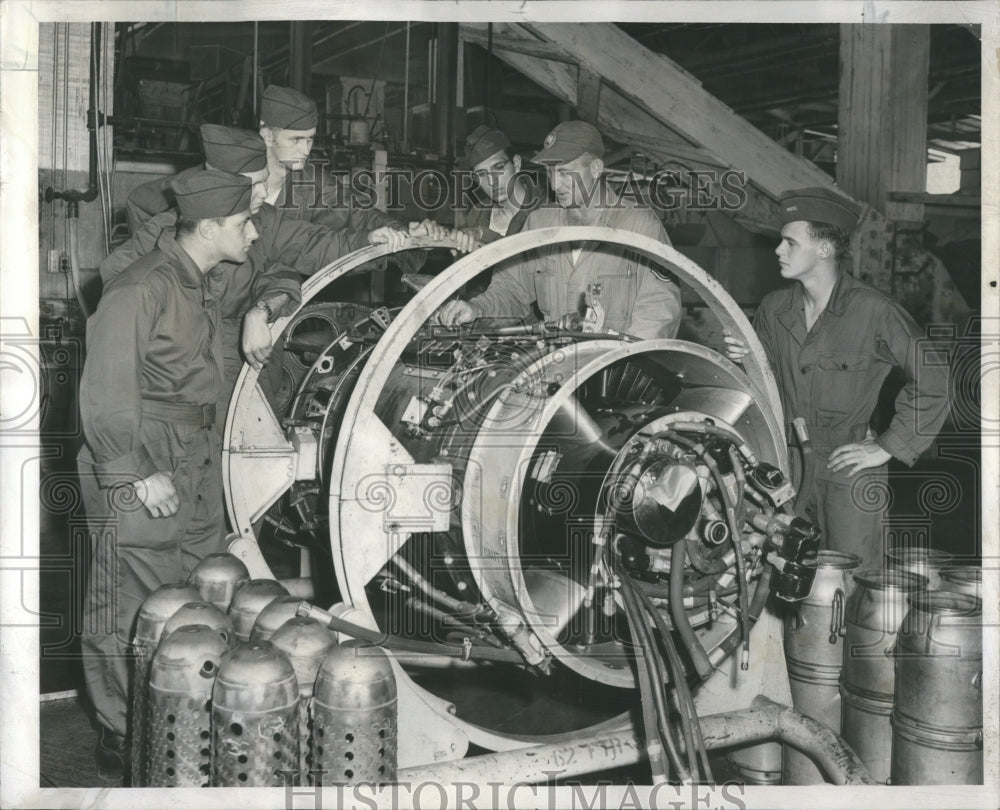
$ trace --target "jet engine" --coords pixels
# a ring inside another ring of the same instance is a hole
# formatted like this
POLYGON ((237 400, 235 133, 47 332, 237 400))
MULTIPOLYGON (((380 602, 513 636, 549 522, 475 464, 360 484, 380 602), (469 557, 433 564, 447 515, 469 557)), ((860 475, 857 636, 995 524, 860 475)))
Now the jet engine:
MULTIPOLYGON (((761 346, 741 310, 715 280, 673 248, 631 232, 590 227, 529 231, 477 249, 429 280, 409 280, 416 291, 401 308, 353 300, 340 293, 389 251, 374 246, 345 257, 307 280, 298 312, 273 324, 275 354, 263 372, 244 367, 231 402, 225 436, 224 469, 229 518, 238 537, 231 546, 255 577, 272 575, 260 548, 263 539, 308 550, 313 588, 332 603, 331 612, 382 634, 400 684, 400 767, 463 756, 470 743, 493 752, 562 739, 622 722, 641 723, 664 742, 663 772, 674 778, 697 769, 696 715, 690 695, 733 653, 747 666, 751 626, 768 596, 792 602, 807 596, 815 570, 818 535, 812 525, 793 515, 780 402, 761 346), (433 313, 477 276, 540 247, 582 240, 626 247, 697 295, 723 326, 751 348, 742 368, 707 346, 683 340, 641 340, 594 330, 592 317, 566 317, 557 322, 477 323, 450 329, 436 324, 433 313), (525 712, 485 725, 478 710, 493 691, 523 695, 525 712), (532 717, 531 694, 567 703, 558 725, 532 717)), ((415 237, 407 249, 429 251, 442 243, 415 237)))

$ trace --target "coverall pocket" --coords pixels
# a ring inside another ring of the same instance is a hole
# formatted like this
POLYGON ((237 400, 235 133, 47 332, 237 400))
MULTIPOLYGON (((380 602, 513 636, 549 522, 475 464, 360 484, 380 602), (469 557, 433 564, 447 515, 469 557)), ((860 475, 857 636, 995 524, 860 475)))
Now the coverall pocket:
POLYGON ((844 352, 826 352, 820 354, 817 359, 818 374, 814 384, 814 400, 818 403, 822 403, 821 413, 828 411, 837 413, 842 417, 849 413, 856 404, 861 394, 859 387, 865 384, 865 373, 870 366, 872 355, 868 353, 844 352))
POLYGON ((619 331, 625 331, 631 319, 631 311, 635 302, 634 273, 631 269, 627 271, 612 274, 598 275, 594 282, 601 285, 600 302, 605 314, 605 327, 619 331))
POLYGON ((555 271, 549 268, 547 262, 543 262, 542 267, 535 272, 534 283, 537 307, 545 320, 557 319, 568 311, 566 303, 560 300, 559 289, 559 280, 555 271))

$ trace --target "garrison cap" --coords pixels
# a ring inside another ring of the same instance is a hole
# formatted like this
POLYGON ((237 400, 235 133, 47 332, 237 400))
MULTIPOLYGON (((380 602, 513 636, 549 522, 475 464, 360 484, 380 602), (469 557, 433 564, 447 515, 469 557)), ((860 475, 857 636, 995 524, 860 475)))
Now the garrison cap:
POLYGON ((262 98, 260 118, 263 125, 277 128, 302 131, 316 128, 318 123, 318 113, 315 101, 298 91, 291 88, 269 85, 264 91, 262 98))
POLYGON ((216 169, 204 169, 183 177, 174 178, 170 185, 174 192, 182 218, 193 220, 228 217, 248 210, 250 206, 252 185, 250 179, 244 175, 220 171, 216 169))
POLYGON ((586 152, 598 158, 604 158, 605 148, 600 133, 593 125, 583 121, 569 121, 557 125, 546 137, 543 142, 543 149, 532 158, 532 162, 545 162, 566 163, 574 160, 586 152))
POLYGON ((484 125, 480 125, 468 136, 465 144, 467 160, 470 168, 474 168, 478 164, 497 153, 508 149, 511 145, 509 140, 503 132, 497 129, 492 129, 484 125))
POLYGON ((860 213, 859 207, 854 201, 827 187, 810 187, 783 192, 780 201, 782 225, 794 221, 809 221, 837 226, 846 232, 851 232, 857 223, 860 213))
POLYGON ((251 173, 263 170, 267 167, 266 145, 259 134, 245 130, 213 124, 203 124, 200 129, 206 164, 212 168, 232 173, 251 173))

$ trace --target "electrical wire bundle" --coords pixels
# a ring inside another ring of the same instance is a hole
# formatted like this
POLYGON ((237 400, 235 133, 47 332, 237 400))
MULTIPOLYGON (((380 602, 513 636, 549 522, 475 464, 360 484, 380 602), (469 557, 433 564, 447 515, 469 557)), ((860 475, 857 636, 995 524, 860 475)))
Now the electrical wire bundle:
POLYGON ((667 781, 669 777, 664 759, 663 752, 680 783, 710 783, 714 781, 696 710, 681 659, 667 622, 648 596, 635 586, 629 573, 616 563, 616 571, 623 603, 634 646, 649 760, 654 781, 667 781), (675 722, 668 707, 672 704, 680 723, 675 722))

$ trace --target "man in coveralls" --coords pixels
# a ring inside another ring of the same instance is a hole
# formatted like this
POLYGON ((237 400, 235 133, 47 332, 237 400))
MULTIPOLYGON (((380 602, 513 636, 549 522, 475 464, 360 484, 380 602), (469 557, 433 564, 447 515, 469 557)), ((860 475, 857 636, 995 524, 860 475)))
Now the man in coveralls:
MULTIPOLYGON (((815 475, 811 491, 799 494, 806 515, 821 528, 824 547, 860 556, 863 567, 883 567, 882 531, 888 462, 893 456, 910 467, 932 443, 948 413, 948 372, 940 353, 929 363, 931 346, 916 323, 898 303, 838 267, 860 213, 854 202, 825 187, 792 190, 781 195, 782 239, 776 250, 782 278, 796 282, 764 296, 753 322, 776 376, 786 421, 804 418, 812 446, 815 475), (875 437, 869 427, 883 381, 893 367, 901 368, 907 381, 895 399, 895 415, 886 431, 875 437)), ((746 348, 738 339, 727 337, 727 354, 735 361, 746 355, 746 348)))
POLYGON ((87 324, 87 356, 82 375, 79 398, 85 441, 77 460, 91 543, 91 567, 84 612, 83 661, 86 687, 99 721, 97 752, 98 774, 111 781, 121 780, 124 770, 128 680, 127 656, 137 614, 146 596, 163 584, 184 581, 201 557, 223 550, 224 523, 219 438, 212 428, 223 377, 219 310, 205 276, 220 261, 243 262, 257 233, 250 216, 251 182, 246 176, 204 169, 172 184, 180 212, 175 236, 165 234, 156 248, 107 285, 98 308, 87 324))
MULTIPOLYGON (((531 315, 534 303, 544 320, 556 320, 567 314, 580 313, 592 284, 601 286, 597 296, 604 313, 604 328, 646 339, 675 337, 680 325, 681 297, 677 282, 625 247, 579 242, 544 247, 495 272, 487 291, 467 301, 452 300, 440 308, 438 318, 443 325, 461 324, 480 318, 523 319, 531 315)), ((547 137, 532 161, 546 165, 558 206, 541 206, 528 215, 524 230, 570 225, 603 226, 632 231, 671 244, 661 222, 651 210, 608 189, 603 178, 604 145, 597 128, 583 121, 572 121, 559 124, 547 137)))
MULTIPOLYGON (((265 202, 269 155, 260 135, 248 131, 207 124, 200 127, 207 165, 246 175, 252 182, 251 215, 259 235, 245 260, 237 265, 223 263, 210 274, 209 281, 221 311, 225 381, 216 410, 220 428, 224 423, 229 400, 244 358, 258 371, 270 357, 272 346, 268 324, 276 318, 291 313, 301 301, 301 279, 353 250, 351 241, 344 232, 288 217, 265 202)), ((127 268, 138 258, 152 251, 163 234, 171 236, 178 216, 176 208, 171 207, 147 220, 128 242, 116 249, 101 265, 102 280, 107 283, 127 268)), ((402 232, 384 226, 366 235, 373 243, 404 239, 402 232)), ((194 168, 177 176, 184 179, 194 168)))

